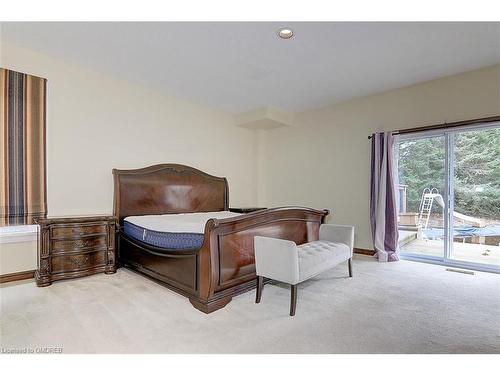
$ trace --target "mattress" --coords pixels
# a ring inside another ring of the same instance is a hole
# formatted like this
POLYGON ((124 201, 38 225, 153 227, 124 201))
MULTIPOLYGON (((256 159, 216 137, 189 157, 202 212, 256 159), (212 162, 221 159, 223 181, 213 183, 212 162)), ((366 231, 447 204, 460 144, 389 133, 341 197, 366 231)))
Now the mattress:
POLYGON ((124 219, 124 232, 130 237, 147 244, 162 248, 171 249, 198 249, 203 245, 205 224, 210 218, 221 219, 239 216, 242 214, 225 211, 219 211, 217 212, 189 213, 179 214, 152 215, 138 216, 131 216, 124 219))

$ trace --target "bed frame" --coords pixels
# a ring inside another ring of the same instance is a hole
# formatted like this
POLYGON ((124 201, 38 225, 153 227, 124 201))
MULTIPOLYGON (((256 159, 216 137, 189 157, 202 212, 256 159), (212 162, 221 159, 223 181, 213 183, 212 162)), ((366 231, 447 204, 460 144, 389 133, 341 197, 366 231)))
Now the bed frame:
POLYGON ((237 217, 220 220, 210 219, 205 226, 203 246, 199 249, 168 250, 145 244, 126 235, 123 231, 123 221, 126 216, 218 211, 228 210, 228 184, 226 178, 212 176, 194 168, 177 164, 161 164, 140 169, 126 170, 113 169, 114 181, 114 213, 118 220, 118 264, 129 268, 149 277, 176 292, 187 297, 194 307, 206 313, 210 313, 223 307, 231 301, 232 297, 256 287, 253 241, 253 236, 258 235, 293 240, 299 244, 318 239, 319 226, 330 212, 298 207, 285 207, 262 210, 237 217))

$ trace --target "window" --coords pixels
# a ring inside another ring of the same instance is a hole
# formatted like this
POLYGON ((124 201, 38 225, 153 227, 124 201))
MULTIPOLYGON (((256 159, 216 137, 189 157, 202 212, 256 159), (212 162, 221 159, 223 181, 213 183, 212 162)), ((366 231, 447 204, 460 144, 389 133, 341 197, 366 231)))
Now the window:
POLYGON ((46 118, 46 80, 38 77, 0 68, 0 142, 2 161, 0 168, 0 226, 33 224, 33 217, 45 216, 47 211, 46 196, 46 151, 45 140, 46 118))

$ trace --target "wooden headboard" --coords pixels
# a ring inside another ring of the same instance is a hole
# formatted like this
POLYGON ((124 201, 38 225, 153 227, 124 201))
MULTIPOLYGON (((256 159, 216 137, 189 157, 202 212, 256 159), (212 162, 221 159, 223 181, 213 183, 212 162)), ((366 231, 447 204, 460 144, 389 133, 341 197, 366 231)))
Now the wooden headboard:
POLYGON ((219 211, 228 209, 228 184, 226 178, 213 176, 191 167, 178 164, 160 164, 139 169, 123 170, 113 169, 114 183, 114 215, 118 218, 120 223, 128 216, 140 215, 197 212, 219 211))

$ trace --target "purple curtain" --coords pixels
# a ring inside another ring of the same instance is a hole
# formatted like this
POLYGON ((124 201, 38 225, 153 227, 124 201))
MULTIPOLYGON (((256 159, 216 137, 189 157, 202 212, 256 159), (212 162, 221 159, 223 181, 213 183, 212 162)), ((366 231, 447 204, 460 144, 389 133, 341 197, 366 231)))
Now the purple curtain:
POLYGON ((373 134, 371 138, 371 184, 370 207, 370 216, 374 247, 378 260, 386 262, 395 261, 399 260, 397 217, 397 211, 395 181, 397 171, 394 169, 393 147, 394 141, 393 136, 390 132, 373 134))

